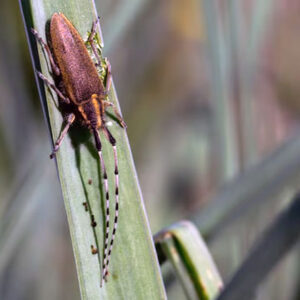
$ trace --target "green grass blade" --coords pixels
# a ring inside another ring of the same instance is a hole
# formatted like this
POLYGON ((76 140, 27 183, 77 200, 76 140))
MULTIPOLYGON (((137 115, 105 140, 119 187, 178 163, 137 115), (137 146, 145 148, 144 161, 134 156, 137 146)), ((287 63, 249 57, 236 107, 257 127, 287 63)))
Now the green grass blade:
POLYGON ((274 195, 279 194, 283 189, 292 188, 292 190, 298 189, 298 181, 300 170, 300 159, 299 155, 300 147, 300 134, 297 133, 292 136, 281 146, 263 160, 250 168, 235 180, 223 187, 219 194, 201 211, 192 216, 191 219, 204 236, 211 238, 221 232, 225 225, 232 221, 250 206, 257 206, 260 202, 272 200, 274 195))
POLYGON ((207 35, 208 52, 210 61, 209 62, 211 70, 211 91, 213 118, 214 141, 215 161, 218 171, 218 181, 223 182, 235 176, 240 169, 238 156, 239 156, 237 137, 234 122, 234 112, 230 100, 232 96, 231 85, 228 74, 230 63, 228 52, 228 46, 224 38, 224 29, 221 23, 220 18, 217 1, 213 0, 205 0, 200 2, 203 7, 206 31, 207 35))
MULTIPOLYGON (((5 269, 11 262, 13 257, 18 251, 19 244, 27 233, 31 231, 31 226, 36 226, 35 214, 42 202, 41 199, 44 201, 50 201, 54 199, 51 197, 58 196, 58 190, 51 186, 51 180, 55 176, 50 176, 55 172, 54 168, 47 168, 48 164, 46 160, 40 162, 38 165, 34 163, 33 157, 29 157, 29 163, 27 167, 18 178, 15 179, 10 190, 11 192, 6 196, 2 196, 1 203, 7 204, 1 215, 0 222, 0 277, 5 274, 5 269)), ((40 158, 45 151, 43 151, 46 146, 44 142, 44 145, 38 146, 36 151, 33 151, 32 155, 35 159, 40 158)))
POLYGON ((206 245, 195 226, 191 222, 183 221, 173 225, 158 233, 155 238, 157 248, 160 254, 160 258, 161 262, 167 259, 171 262, 179 279, 182 284, 188 299, 200 299, 204 300, 214 299, 218 294, 223 285, 222 281, 217 269, 206 245))
MULTIPOLYGON (((100 170, 94 143, 88 131, 75 127, 66 138, 57 155, 57 165, 72 241, 76 263, 81 294, 83 299, 165 299, 165 293, 149 227, 145 212, 134 166, 126 133, 114 120, 110 130, 117 140, 119 159, 120 185, 120 206, 119 225, 111 260, 109 281, 100 289, 100 264, 103 252, 104 210, 102 187, 100 183, 100 170), (98 225, 92 230, 90 214, 84 210, 82 203, 87 201, 90 205, 98 225), (100 257, 91 254, 91 245, 99 245, 100 257), (93 182, 90 186, 88 183, 90 178, 93 182)), ((89 0, 75 1, 47 0, 24 0, 19 2, 23 12, 27 33, 32 26, 45 38, 45 25, 54 12, 63 12, 71 21, 85 40, 91 28, 92 22, 97 17, 93 1, 89 0)), ((52 138, 56 139, 61 129, 63 118, 55 103, 57 99, 40 84, 42 102, 46 116, 49 122, 52 138)), ((111 147, 102 136, 103 146, 103 154, 108 171, 110 195, 114 195, 113 153, 111 147)), ((43 74, 50 78, 44 54, 39 47, 38 57, 35 53, 35 41, 28 33, 33 52, 34 65, 37 69, 40 63, 43 74)), ((116 94, 113 87, 109 99, 118 105, 116 94)), ((111 208, 113 212, 113 202, 111 208)))
MULTIPOLYGON (((107 33, 105 40, 105 47, 104 52, 107 53, 118 43, 118 40, 122 39, 131 27, 134 22, 138 16, 142 13, 144 9, 150 1, 148 0, 127 0, 118 2, 115 8, 110 11, 109 19, 114 23, 108 22, 103 25, 103 31, 107 33), (113 24, 113 26, 110 25, 113 24)), ((96 5, 101 8, 101 5, 103 1, 97 0, 96 5)))

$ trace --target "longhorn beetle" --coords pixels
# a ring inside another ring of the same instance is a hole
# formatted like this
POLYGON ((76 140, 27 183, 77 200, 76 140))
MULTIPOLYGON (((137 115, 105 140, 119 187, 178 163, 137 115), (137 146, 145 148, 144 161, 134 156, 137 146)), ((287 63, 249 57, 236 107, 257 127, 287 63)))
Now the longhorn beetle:
POLYGON ((89 128, 94 137, 96 148, 98 152, 104 183, 105 196, 106 200, 106 213, 104 251, 102 266, 101 284, 103 279, 105 280, 108 274, 108 267, 112 250, 118 222, 119 200, 119 190, 118 163, 116 143, 115 139, 107 128, 105 122, 106 109, 111 106, 122 127, 126 129, 126 125, 113 103, 106 101, 112 80, 110 63, 106 60, 106 83, 105 86, 99 75, 97 68, 103 65, 95 44, 96 29, 98 20, 94 21, 92 26, 92 30, 89 36, 88 41, 95 56, 97 63, 94 63, 79 33, 67 18, 61 13, 54 13, 50 21, 50 41, 49 45, 43 40, 35 29, 30 30, 47 53, 53 74, 54 83, 48 79, 41 73, 37 72, 39 78, 43 80, 46 85, 53 89, 70 112, 66 117, 66 124, 60 135, 55 142, 50 158, 54 157, 73 122, 77 120, 84 126, 89 128), (107 172, 102 154, 99 128, 112 146, 114 155, 115 193, 115 216, 112 234, 109 244, 110 223, 109 194, 107 172))

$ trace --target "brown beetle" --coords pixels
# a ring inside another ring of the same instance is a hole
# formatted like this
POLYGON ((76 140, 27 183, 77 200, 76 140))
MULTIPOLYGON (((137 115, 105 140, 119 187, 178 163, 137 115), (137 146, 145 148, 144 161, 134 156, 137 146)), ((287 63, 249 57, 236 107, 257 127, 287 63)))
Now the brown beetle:
MULTIPOLYGON (((35 29, 31 29, 34 35, 44 48, 47 53, 56 84, 47 79, 42 73, 37 72, 39 77, 51 88, 55 91, 59 98, 68 108, 69 113, 66 118, 67 123, 54 145, 53 150, 50 156, 52 159, 58 150, 71 125, 75 120, 79 120, 82 125, 90 129, 94 137, 96 148, 98 152, 101 166, 104 183, 106 202, 106 223, 102 274, 101 281, 107 277, 108 273, 108 267, 117 227, 118 222, 119 200, 119 189, 118 166, 116 143, 115 139, 105 125, 105 116, 107 107, 112 107, 122 127, 126 129, 126 125, 113 103, 106 100, 111 84, 111 68, 109 62, 106 61, 107 68, 106 73, 106 84, 104 86, 94 62, 91 58, 84 42, 78 32, 67 18, 61 13, 54 13, 50 22, 50 47, 43 40, 35 29), (110 215, 109 208, 109 194, 107 174, 102 154, 100 137, 98 130, 102 130, 105 136, 113 147, 115 167, 115 215, 113 229, 109 247, 109 226, 110 215)), ((98 20, 93 22, 92 30, 88 39, 88 41, 97 60, 97 65, 101 66, 102 62, 99 56, 94 40, 98 20)))

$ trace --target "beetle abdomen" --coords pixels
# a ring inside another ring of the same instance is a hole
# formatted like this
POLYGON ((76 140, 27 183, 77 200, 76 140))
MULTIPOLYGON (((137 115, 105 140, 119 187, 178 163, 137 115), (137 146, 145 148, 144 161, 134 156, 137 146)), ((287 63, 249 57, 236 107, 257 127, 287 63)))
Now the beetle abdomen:
POLYGON ((100 79, 96 68, 88 52, 82 39, 77 31, 64 15, 56 13, 51 17, 50 30, 50 34, 54 56, 62 75, 63 82, 67 95, 73 102, 78 104, 91 98, 92 94, 102 95, 104 91, 103 85, 100 79))

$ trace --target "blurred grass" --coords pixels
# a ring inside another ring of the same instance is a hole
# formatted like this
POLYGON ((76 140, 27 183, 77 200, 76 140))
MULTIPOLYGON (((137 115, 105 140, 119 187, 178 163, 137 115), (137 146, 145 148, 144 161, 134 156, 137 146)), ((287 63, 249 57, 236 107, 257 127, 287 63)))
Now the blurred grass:
POLYGON ((212 238, 220 233, 225 226, 236 218, 249 210, 249 207, 255 207, 260 204, 275 201, 278 194, 287 189, 296 190, 299 182, 300 174, 300 159, 299 155, 300 149, 300 135, 297 133, 291 137, 280 147, 263 160, 249 168, 245 173, 241 175, 235 180, 233 180, 221 189, 219 195, 212 199, 205 209, 197 213, 191 218, 206 238, 212 238))
POLYGON ((238 173, 240 166, 238 146, 238 137, 235 130, 234 124, 234 111, 231 106, 230 98, 232 97, 231 83, 229 74, 230 70, 230 62, 228 58, 230 54, 221 22, 220 13, 217 6, 217 1, 203 0, 203 8, 206 24, 208 44, 208 55, 210 55, 210 63, 212 80, 210 89, 212 97, 212 106, 214 125, 213 123, 214 132, 213 136, 215 139, 213 148, 216 152, 214 155, 220 160, 215 163, 215 166, 218 170, 217 174, 219 183, 230 179, 238 173))
POLYGON ((111 21, 106 23, 102 26, 103 30, 106 34, 105 44, 105 48, 103 50, 105 55, 110 52, 111 48, 118 47, 119 40, 121 39, 122 35, 126 34, 131 27, 136 17, 141 14, 145 7, 149 2, 147 0, 115 1, 111 3, 104 1, 99 0, 95 2, 97 7, 99 11, 101 11, 103 16, 104 16, 111 21))
POLYGON ((271 225, 258 240, 245 261, 230 281, 217 299, 220 300, 235 300, 242 299, 247 300, 253 299, 259 286, 268 274, 279 262, 300 240, 300 195, 298 194, 291 199, 291 204, 279 215, 271 225))
POLYGON ((36 152, 35 159, 39 157, 40 161, 38 167, 28 169, 26 173, 17 181, 13 185, 12 189, 13 193, 2 198, 1 209, 2 214, 0 220, 0 275, 4 273, 4 269, 11 260, 12 256, 14 255, 20 241, 29 229, 31 224, 35 222, 31 220, 34 219, 35 212, 42 196, 49 185, 49 169, 46 169, 47 163, 43 158, 43 149, 39 148, 36 152))

